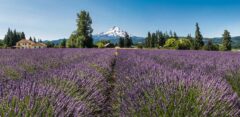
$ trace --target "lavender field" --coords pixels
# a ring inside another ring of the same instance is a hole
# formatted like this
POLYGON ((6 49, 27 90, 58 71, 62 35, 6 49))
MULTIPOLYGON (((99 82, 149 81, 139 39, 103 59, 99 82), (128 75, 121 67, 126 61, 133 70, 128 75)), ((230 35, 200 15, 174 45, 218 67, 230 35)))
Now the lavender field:
POLYGON ((115 116, 128 117, 135 116, 154 117, 163 116, 167 117, 198 116, 240 116, 240 53, 234 52, 183 51, 163 50, 126 50, 104 49, 69 49, 9 50, 0 50, 0 116, 77 116, 115 116))

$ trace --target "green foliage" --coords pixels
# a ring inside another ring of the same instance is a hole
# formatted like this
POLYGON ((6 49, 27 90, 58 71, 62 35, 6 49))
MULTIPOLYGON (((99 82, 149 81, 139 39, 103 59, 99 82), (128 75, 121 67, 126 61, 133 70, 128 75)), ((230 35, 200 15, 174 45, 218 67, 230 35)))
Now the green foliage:
POLYGON ((166 36, 166 35, 159 31, 157 31, 156 34, 157 38, 158 46, 163 47, 165 43, 165 41, 169 38, 167 37, 166 36))
POLYGON ((101 42, 99 42, 96 44, 98 48, 105 48, 105 44, 101 42))
POLYGON ((57 89, 61 89, 64 93, 70 96, 75 98, 76 99, 82 100, 81 99, 85 96, 81 95, 85 92, 85 89, 82 87, 80 87, 75 83, 69 80, 62 79, 56 78, 51 78, 47 79, 41 82, 45 85, 50 85, 56 87, 57 89))
POLYGON ((191 41, 188 39, 178 39, 180 40, 176 40, 178 41, 177 44, 177 49, 182 50, 189 50, 191 47, 191 41))
POLYGON ((5 67, 4 70, 4 75, 10 78, 11 79, 16 80, 21 78, 21 74, 17 71, 14 69, 9 67, 5 67))
POLYGON ((128 47, 127 48, 131 47, 133 43, 132 42, 132 38, 128 35, 130 34, 126 33, 124 39, 124 47, 128 47))
POLYGON ((4 41, 0 39, 0 48, 3 48, 4 46, 4 41))
POLYGON ((27 117, 40 116, 45 117, 43 116, 53 117, 54 115, 54 111, 53 107, 50 103, 50 101, 46 98, 39 98, 31 99, 31 97, 29 96, 24 97, 23 99, 19 99, 19 98, 15 96, 10 100, 6 99, 1 101, 0 108, 0 115, 3 117, 7 116, 12 117, 19 117, 23 116, 27 117), (16 111, 17 110, 19 111, 16 111))
POLYGON ((166 48, 173 49, 177 49, 178 47, 178 41, 176 39, 172 38, 171 38, 167 40, 164 46, 166 48))
MULTIPOLYGON (((168 33, 167 32, 163 33, 160 31, 156 31, 156 33, 152 33, 148 32, 148 35, 146 39, 145 40, 145 47, 148 48, 154 48, 159 47, 157 48, 162 47, 164 46, 166 41, 169 37, 168 33)), ((175 32, 175 34, 177 40, 177 36, 175 32)), ((172 37, 173 39, 173 34, 172 37)), ((171 31, 170 32, 171 34, 171 31)))
POLYGON ((60 44, 61 49, 62 48, 66 48, 66 47, 67 43, 66 45, 67 41, 66 39, 63 39, 60 44))
POLYGON ((156 89, 153 91, 149 92, 145 92, 144 95, 143 100, 145 100, 142 104, 140 101, 139 105, 140 105, 139 110, 133 110, 133 112, 132 112, 134 116, 144 116, 148 117, 153 116, 161 116, 170 117, 174 116, 178 117, 193 116, 199 116, 200 114, 200 103, 198 100, 198 98, 200 94, 198 90, 193 88, 191 88, 187 90, 182 86, 180 86, 176 89, 175 93, 169 94, 165 94, 163 90, 161 89, 156 89))
POLYGON ((203 49, 209 51, 218 51, 219 50, 219 46, 212 43, 212 40, 208 40, 207 46, 206 44, 203 48, 203 49))
POLYGON ((125 38, 121 37, 120 36, 118 46, 122 48, 124 47, 124 39, 125 38))
POLYGON ((53 43, 54 42, 48 41, 44 44, 46 44, 48 48, 52 48, 56 45, 53 43))
POLYGON ((75 48, 76 46, 76 39, 77 37, 76 32, 73 32, 67 42, 67 48, 75 48))
POLYGON ((173 38, 178 39, 177 33, 175 32, 174 31, 173 38))
POLYGON ((28 73, 35 73, 36 71, 36 66, 34 65, 32 65, 28 63, 23 63, 19 65, 28 73))
POLYGON ((96 44, 98 48, 105 48, 105 45, 109 43, 110 45, 114 45, 112 44, 111 43, 109 40, 102 40, 96 43, 96 44))
POLYGON ((195 36, 194 49, 196 50, 200 49, 204 46, 203 37, 200 31, 200 29, 198 23, 196 23, 196 29, 195 36))
POLYGON ((92 48, 93 46, 93 41, 92 34, 93 30, 91 26, 92 22, 92 20, 88 12, 86 11, 81 11, 81 12, 77 14, 77 30, 72 33, 68 41, 67 46, 68 47, 73 48, 77 47, 78 48, 92 48))
POLYGON ((240 95, 240 84, 239 86, 240 82, 240 72, 238 71, 239 72, 235 72, 227 74, 226 77, 225 77, 228 82, 232 87, 232 88, 238 95, 239 97, 240 95))
POLYGON ((151 48, 155 48, 157 44, 157 38, 156 33, 152 33, 151 38, 151 42, 150 46, 151 48))
POLYGON ((9 28, 7 33, 4 38, 4 43, 6 46, 7 47, 11 47, 16 45, 16 43, 22 39, 25 39, 25 35, 24 32, 18 32, 15 30, 13 31, 9 28))
POLYGON ((164 46, 165 48, 172 49, 187 50, 189 50, 190 49, 192 44, 190 40, 189 39, 185 39, 183 38, 178 40, 174 38, 171 38, 167 40, 164 46))
POLYGON ((225 30, 223 35, 222 46, 223 44, 222 50, 225 51, 230 51, 232 49, 231 42, 231 36, 229 31, 227 30, 225 30))
MULTIPOLYGON (((37 43, 36 38, 34 38, 33 41, 34 42, 36 43, 36 41, 37 43)), ((31 37, 30 38, 31 40, 31 37)))
POLYGON ((127 32, 125 35, 125 37, 120 37, 119 40, 119 44, 118 42, 119 47, 123 47, 128 48, 132 46, 133 44, 132 39, 127 32))
POLYGON ((146 39, 145 40, 145 44, 147 45, 144 45, 148 48, 152 47, 151 43, 152 45, 152 36, 150 32, 148 32, 148 35, 146 39))
POLYGON ((143 49, 143 44, 142 43, 138 43, 137 46, 137 48, 142 49, 143 49))

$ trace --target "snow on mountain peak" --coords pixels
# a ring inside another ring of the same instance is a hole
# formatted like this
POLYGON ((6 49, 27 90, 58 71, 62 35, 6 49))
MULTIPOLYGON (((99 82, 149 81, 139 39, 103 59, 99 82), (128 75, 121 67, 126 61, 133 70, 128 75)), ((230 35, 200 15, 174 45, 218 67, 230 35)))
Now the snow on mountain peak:
POLYGON ((124 37, 127 32, 120 29, 119 27, 115 26, 111 28, 106 32, 100 33, 100 35, 104 35, 118 37, 124 37))

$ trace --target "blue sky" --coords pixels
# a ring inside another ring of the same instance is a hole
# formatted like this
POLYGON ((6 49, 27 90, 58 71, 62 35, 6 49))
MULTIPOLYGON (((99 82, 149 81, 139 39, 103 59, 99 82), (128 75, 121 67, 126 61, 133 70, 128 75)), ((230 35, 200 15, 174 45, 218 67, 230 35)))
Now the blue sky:
POLYGON ((180 36, 184 36, 190 33, 194 36, 195 27, 195 23, 199 22, 201 30, 205 38, 206 37, 220 37, 222 34, 224 29, 228 29, 231 33, 232 36, 240 36, 240 17, 239 13, 240 9, 240 0, 0 0, 0 38, 3 38, 8 28, 15 29, 19 31, 24 31, 28 37, 33 36, 46 40, 50 40, 68 37, 76 28, 76 13, 82 10, 86 10, 89 11, 93 21, 94 34, 106 31, 113 26, 118 26, 124 30, 128 31, 131 34, 138 36, 146 36, 148 31, 163 30, 161 31, 171 30, 176 31, 180 36))

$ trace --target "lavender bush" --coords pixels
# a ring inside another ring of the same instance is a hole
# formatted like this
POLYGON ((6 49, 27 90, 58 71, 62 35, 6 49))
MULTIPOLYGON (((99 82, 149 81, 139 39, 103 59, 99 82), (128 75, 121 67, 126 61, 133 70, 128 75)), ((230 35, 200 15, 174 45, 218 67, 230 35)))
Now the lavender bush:
POLYGON ((240 57, 240 53, 226 52, 184 51, 154 50, 119 50, 117 54, 115 49, 40 49, 38 50, 0 50, 0 112, 1 116, 95 116, 185 116, 240 116, 240 103, 239 99, 240 93, 239 81, 240 57))

